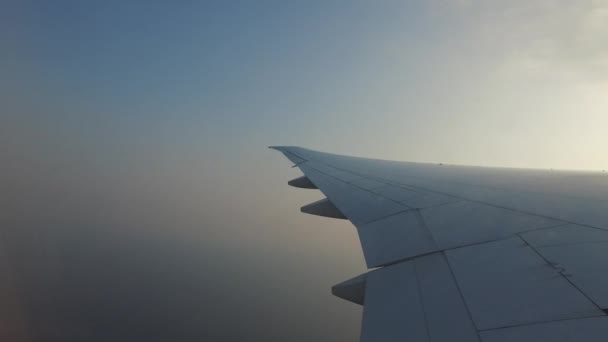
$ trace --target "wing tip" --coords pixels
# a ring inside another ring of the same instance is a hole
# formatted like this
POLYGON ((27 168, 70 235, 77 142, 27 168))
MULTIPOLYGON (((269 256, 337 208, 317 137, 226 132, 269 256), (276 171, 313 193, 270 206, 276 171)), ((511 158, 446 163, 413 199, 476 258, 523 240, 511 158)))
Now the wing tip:
POLYGON ((269 149, 276 150, 282 152, 286 152, 284 151, 288 150, 288 146, 282 146, 275 145, 271 146, 268 146, 269 149))

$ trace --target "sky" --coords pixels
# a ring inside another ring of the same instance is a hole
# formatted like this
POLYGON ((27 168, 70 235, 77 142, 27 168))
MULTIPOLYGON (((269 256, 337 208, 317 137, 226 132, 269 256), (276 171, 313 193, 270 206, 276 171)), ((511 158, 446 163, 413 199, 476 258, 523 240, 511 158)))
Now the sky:
POLYGON ((0 272, 7 281, 0 287, 0 297, 7 305, 0 310, 0 334, 16 341, 172 341, 231 340, 352 341, 358 338, 361 308, 331 296, 330 286, 366 271, 356 234, 350 223, 299 214, 299 207, 322 197, 319 192, 291 189, 285 183, 300 174, 279 154, 266 148, 271 145, 296 145, 329 152, 397 160, 511 167, 607 170, 608 164, 608 1, 479 1, 469 0, 385 1, 5 1, 0 6, 0 191, 5 210, 0 217, 0 272))

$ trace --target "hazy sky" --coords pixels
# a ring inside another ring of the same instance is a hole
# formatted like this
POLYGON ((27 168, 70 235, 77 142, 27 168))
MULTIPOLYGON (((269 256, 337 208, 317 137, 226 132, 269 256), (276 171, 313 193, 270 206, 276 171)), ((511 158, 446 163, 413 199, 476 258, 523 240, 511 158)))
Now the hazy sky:
POLYGON ((239 340, 352 340, 358 337, 360 308, 330 296, 330 286, 365 271, 356 235, 350 224, 298 214, 298 207, 321 197, 318 192, 289 189, 284 182, 300 174, 279 154, 266 149, 268 145, 288 144, 341 153, 401 160, 525 167, 591 169, 608 169, 608 1, 236 1, 6 1, 0 5, 0 187, 6 215, 0 217, 2 232, 0 271, 10 280, 0 288, 0 296, 12 304, 0 312, 0 332, 22 341, 82 340, 100 341, 239 340))

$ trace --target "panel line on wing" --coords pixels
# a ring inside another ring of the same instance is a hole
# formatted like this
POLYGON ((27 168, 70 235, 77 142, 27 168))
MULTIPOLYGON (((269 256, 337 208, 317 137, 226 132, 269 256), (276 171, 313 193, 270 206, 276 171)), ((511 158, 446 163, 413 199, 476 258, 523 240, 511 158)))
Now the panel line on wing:
POLYGON ((435 243, 435 245, 439 246, 437 240, 437 239, 433 232, 429 228, 426 223, 423 216, 422 215, 420 209, 415 209, 415 215, 419 223, 423 228, 423 229, 427 231, 432 238, 435 243))
MULTIPOLYGON (((501 209, 508 210, 525 214, 553 220, 562 222, 565 224, 573 224, 606 231, 608 231, 608 229, 600 227, 583 224, 578 222, 570 221, 562 219, 530 212, 508 207, 503 206, 487 202, 478 200, 474 200, 460 196, 434 190, 430 190, 419 186, 415 186, 408 184, 403 184, 392 181, 378 177, 377 180, 399 184, 403 186, 410 187, 423 191, 453 197, 465 201, 482 204, 494 207, 501 209)), ((545 228, 551 228, 549 227, 542 227, 545 228)))
MULTIPOLYGON (((352 184, 352 181, 350 182, 340 179, 332 175, 320 170, 312 165, 309 164, 308 166, 313 169, 317 172, 341 182, 354 187, 361 190, 365 191, 377 196, 381 197, 390 201, 406 207, 410 209, 412 209, 410 207, 405 204, 387 197, 381 195, 372 191, 372 190, 361 187, 354 184, 352 184)), ((364 177, 362 178, 369 179, 374 179, 372 178, 368 178, 364 177)), ((326 164, 328 166, 333 167, 332 165, 326 164)))
MULTIPOLYGON (((409 261, 416 258, 431 255, 435 253, 442 252, 446 252, 460 249, 489 243, 496 242, 504 240, 512 239, 516 234, 506 236, 494 239, 477 242, 461 245, 454 247, 444 248, 413 256, 395 260, 385 264, 379 265, 376 267, 385 267, 394 265, 403 262, 409 261)), ((560 224, 555 226, 536 229, 530 230, 533 231, 543 229, 554 228, 562 226, 568 224, 560 224)), ((411 209, 405 211, 418 211, 418 209, 411 209)), ((524 234, 530 231, 524 231, 519 234, 524 234)), ((429 232, 432 237, 432 233, 429 229, 429 232)), ((394 215, 399 214, 404 212, 399 212, 394 215)))
MULTIPOLYGON (((596 244, 603 243, 608 243, 608 240, 600 240, 596 241, 577 242, 567 243, 548 245, 543 245, 542 248, 555 247, 567 246, 580 245, 596 244)), ((549 227, 551 228, 555 228, 555 226, 553 227, 549 227)), ((526 232, 528 231, 524 232, 522 233, 528 233, 526 232)))
POLYGON ((579 292, 592 303, 601 311, 604 312, 605 308, 603 308, 593 300, 574 283, 569 277, 564 274, 564 269, 562 268, 556 267, 555 263, 550 261, 537 250, 537 248, 532 245, 520 234, 516 234, 524 243, 550 266, 556 270, 560 275, 562 277, 575 289, 579 292))
MULTIPOLYGON (((445 251, 442 251, 441 254, 448 267, 449 271, 450 269, 450 274, 452 278, 453 279, 461 299, 467 312, 468 316, 468 317, 475 328, 476 331, 479 332, 480 330, 477 325, 474 319, 470 308, 464 297, 462 290, 457 278, 456 277, 451 264, 450 263, 445 253, 445 251)), ((479 341, 480 340, 481 340, 479 333, 477 333, 479 341)))
MULTIPOLYGON (((578 222, 570 221, 562 219, 530 212, 518 209, 503 206, 483 201, 476 200, 439 191, 429 189, 414 185, 395 182, 395 181, 379 177, 371 177, 369 178, 395 185, 411 191, 422 191, 452 197, 464 201, 482 204, 497 208, 534 216, 557 221, 564 222, 561 224, 573 224, 604 231, 608 231, 608 229, 600 227, 583 224, 578 222)), ((531 229, 530 231, 541 229, 551 228, 555 226, 545 227, 531 229)), ((450 204, 448 202, 440 205, 450 204)))
POLYGON ((429 326, 429 318, 426 309, 423 296, 421 290, 420 278, 418 274, 417 267, 417 265, 414 258, 413 265, 413 270, 414 276, 416 279, 417 287, 418 291, 418 295, 422 312, 424 317, 425 327, 429 341, 431 337, 431 330, 429 326))
POLYGON ((393 213, 371 221, 365 223, 365 225, 366 225, 382 220, 407 212, 413 211, 416 209, 407 208, 406 209, 393 213))
POLYGON ((540 325, 555 322, 559 322, 572 321, 583 320, 591 318, 605 317, 601 315, 590 315, 588 316, 569 318, 555 319, 551 320, 534 322, 503 326, 492 328, 478 330, 478 332, 485 332, 512 328, 529 326, 540 325))

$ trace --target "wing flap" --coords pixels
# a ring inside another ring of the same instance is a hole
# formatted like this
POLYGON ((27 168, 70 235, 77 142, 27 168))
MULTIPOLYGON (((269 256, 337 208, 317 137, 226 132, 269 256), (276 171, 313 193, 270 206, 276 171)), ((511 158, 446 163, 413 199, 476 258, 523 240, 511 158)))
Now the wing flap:
POLYGON ((361 331, 361 342, 394 341, 428 341, 429 337, 426 325, 424 310, 419 295, 419 289, 413 262, 405 262, 382 268, 368 273, 366 283, 365 301, 361 331))
POLYGON ((592 316, 599 316, 604 314, 600 309, 567 281, 558 271, 544 260, 519 237, 507 239, 445 251, 446 255, 476 325, 481 330, 494 329, 502 327, 592 316))
POLYGON ((452 341, 456 342, 479 341, 476 329, 447 262, 443 253, 437 253, 415 259, 414 263, 419 285, 421 300, 425 309, 425 316, 429 332, 430 341, 452 341))
POLYGON ((366 281, 364 315, 363 313, 361 341, 411 341, 422 342, 433 341, 470 342, 479 341, 479 337, 442 252, 428 255, 373 271, 368 274, 366 281))

